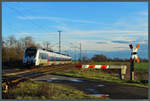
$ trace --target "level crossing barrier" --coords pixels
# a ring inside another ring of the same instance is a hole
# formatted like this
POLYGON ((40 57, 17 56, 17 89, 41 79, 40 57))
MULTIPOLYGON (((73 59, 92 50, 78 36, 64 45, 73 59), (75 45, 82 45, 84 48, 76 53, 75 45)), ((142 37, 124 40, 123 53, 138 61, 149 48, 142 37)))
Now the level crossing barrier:
POLYGON ((125 65, 75 65, 76 68, 88 69, 92 68, 93 69, 120 69, 119 75, 121 80, 124 79, 125 79, 126 72, 127 70, 127 66, 125 65))

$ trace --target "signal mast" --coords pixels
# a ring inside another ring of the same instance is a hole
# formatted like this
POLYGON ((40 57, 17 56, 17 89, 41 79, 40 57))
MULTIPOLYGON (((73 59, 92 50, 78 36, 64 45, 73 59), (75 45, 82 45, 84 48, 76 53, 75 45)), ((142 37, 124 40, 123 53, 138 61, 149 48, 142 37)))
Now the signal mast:
POLYGON ((134 66, 135 60, 138 64, 140 61, 140 60, 138 56, 137 57, 137 52, 139 48, 139 44, 137 44, 136 48, 133 48, 133 45, 131 43, 129 46, 131 50, 130 64, 130 80, 134 80, 134 66))

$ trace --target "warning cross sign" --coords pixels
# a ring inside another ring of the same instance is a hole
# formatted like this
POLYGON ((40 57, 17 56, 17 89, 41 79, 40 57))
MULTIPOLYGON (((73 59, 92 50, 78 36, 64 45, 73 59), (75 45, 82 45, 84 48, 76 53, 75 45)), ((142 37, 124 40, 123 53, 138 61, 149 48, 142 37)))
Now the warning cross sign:
POLYGON ((138 56, 137 57, 137 53, 139 46, 139 45, 138 43, 135 49, 134 49, 132 44, 129 45, 129 46, 132 51, 131 53, 130 62, 134 61, 135 60, 139 63, 140 60, 138 56))

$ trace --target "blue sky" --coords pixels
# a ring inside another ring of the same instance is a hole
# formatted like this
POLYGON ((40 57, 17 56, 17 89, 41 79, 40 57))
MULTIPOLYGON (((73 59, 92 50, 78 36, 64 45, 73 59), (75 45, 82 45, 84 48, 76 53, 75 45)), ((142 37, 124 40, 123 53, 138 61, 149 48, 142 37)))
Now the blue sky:
POLYGON ((41 43, 47 41, 54 45, 53 49, 58 51, 58 30, 62 30, 62 50, 68 50, 74 46, 78 47, 80 42, 82 43, 82 49, 85 50, 94 51, 109 52, 128 51, 130 50, 128 45, 132 42, 135 46, 138 42, 141 47, 139 51, 147 57, 148 35, 148 3, 140 2, 81 2, 25 2, 13 2, 15 3, 10 2, 4 3, 3 1, 2 6, 2 36, 7 37, 13 35, 18 38, 26 36, 32 36, 37 43, 41 43))

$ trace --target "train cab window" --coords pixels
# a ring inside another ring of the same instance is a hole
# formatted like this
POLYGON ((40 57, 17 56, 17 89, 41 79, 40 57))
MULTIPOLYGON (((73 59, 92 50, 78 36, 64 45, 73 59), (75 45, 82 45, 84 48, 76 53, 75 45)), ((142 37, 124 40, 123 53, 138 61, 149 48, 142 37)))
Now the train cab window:
POLYGON ((37 49, 33 48, 27 48, 25 52, 25 57, 29 56, 30 57, 35 57, 37 52, 37 49))

